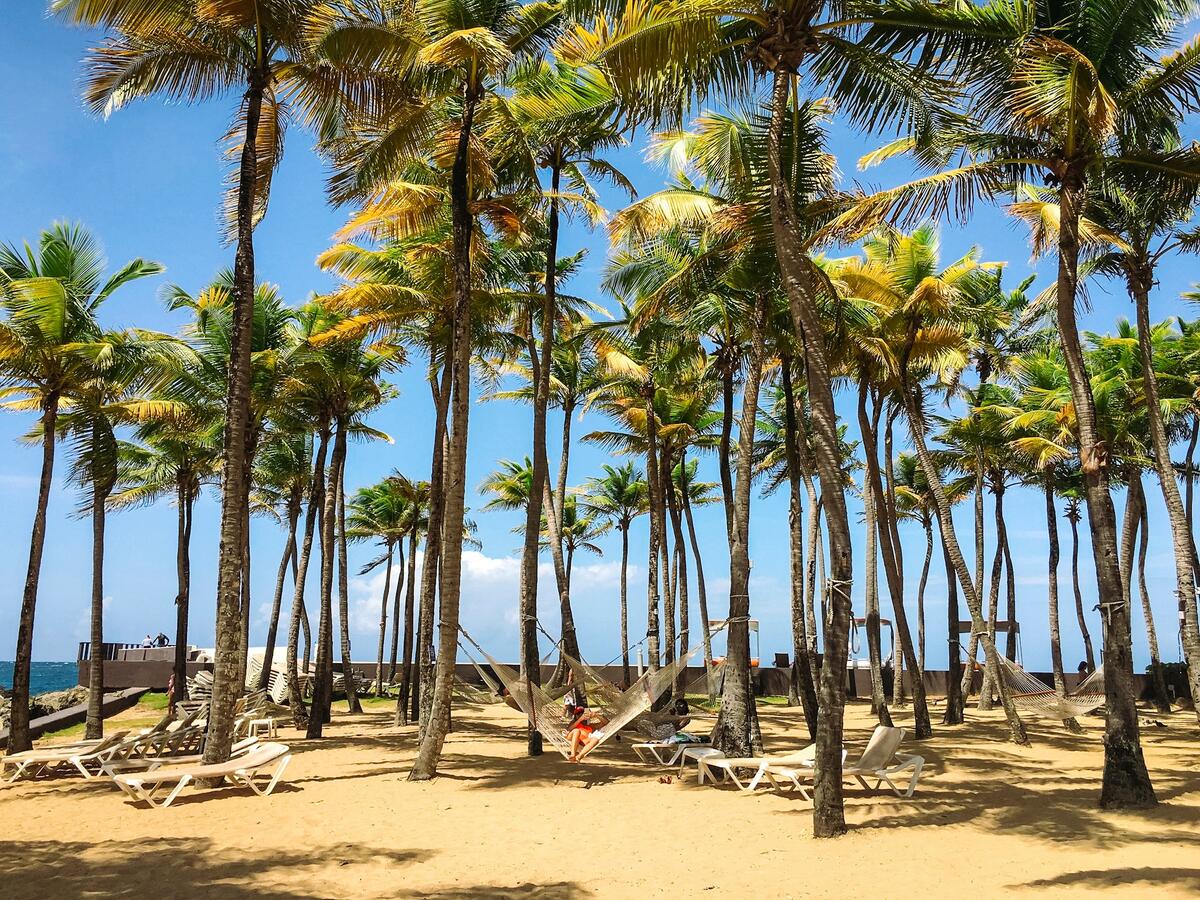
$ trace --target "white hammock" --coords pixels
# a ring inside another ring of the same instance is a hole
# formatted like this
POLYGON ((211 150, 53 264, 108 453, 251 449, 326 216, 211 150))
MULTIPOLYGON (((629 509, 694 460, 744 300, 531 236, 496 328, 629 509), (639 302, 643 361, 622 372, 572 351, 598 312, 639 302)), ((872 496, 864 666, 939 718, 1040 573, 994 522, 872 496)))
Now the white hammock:
POLYGON ((1053 689, 1002 655, 997 654, 1001 664, 1001 674, 1008 688, 1012 700, 1019 710, 1030 715, 1063 720, 1078 717, 1104 704, 1106 700, 1102 665, 1079 684, 1073 693, 1061 696, 1053 689))
MULTIPOLYGON (((575 717, 566 712, 560 698, 553 696, 540 686, 521 676, 513 669, 495 660, 463 630, 463 635, 482 654, 516 703, 543 737, 565 757, 570 758, 571 751, 567 730, 575 717)), ((655 701, 674 681, 678 674, 703 647, 701 642, 667 666, 646 672, 625 691, 613 698, 613 702, 596 707, 596 711, 607 721, 599 730, 601 737, 585 754, 606 741, 651 707, 655 701)))

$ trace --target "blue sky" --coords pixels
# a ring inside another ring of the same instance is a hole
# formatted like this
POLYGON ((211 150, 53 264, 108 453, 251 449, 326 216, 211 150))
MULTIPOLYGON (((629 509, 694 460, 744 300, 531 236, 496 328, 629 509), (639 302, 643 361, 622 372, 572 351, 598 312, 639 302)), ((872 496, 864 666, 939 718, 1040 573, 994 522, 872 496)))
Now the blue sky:
MULTIPOLYGON (((142 103, 103 121, 88 114, 79 97, 80 59, 97 36, 47 19, 39 2, 8 4, 0 44, 0 241, 30 240, 57 218, 83 222, 101 239, 114 266, 138 255, 164 263, 167 275, 128 287, 107 304, 107 324, 176 331, 184 319, 164 310, 156 291, 169 280, 194 291, 232 261, 232 250, 221 245, 218 212, 225 166, 219 142, 234 108, 232 98, 197 107, 142 103)), ((324 171, 307 135, 295 129, 274 186, 269 214, 256 233, 257 277, 277 283, 293 304, 333 284, 313 263, 345 216, 323 200, 324 171)), ((106 577, 106 639, 136 642, 147 632, 173 631, 175 510, 166 505, 111 516, 106 577)), ((61 456, 53 490, 34 644, 35 660, 74 659, 76 642, 87 639, 90 526, 73 515, 76 502, 61 456)), ((466 554, 462 620, 478 640, 503 657, 516 648, 517 559, 516 514, 479 511, 484 501, 469 496, 484 549, 466 554)), ((41 455, 18 439, 32 424, 30 417, 6 414, 0 422, 0 658, 12 658, 41 455)), ((416 478, 427 477, 432 419, 428 392, 418 364, 393 378, 401 394, 373 420, 395 443, 353 444, 348 465, 348 489, 372 483, 395 468, 416 478)), ((789 650, 786 499, 755 496, 752 517, 752 614, 762 622, 762 655, 789 650)), ((1045 518, 1040 494, 1010 491, 1007 504, 1026 664, 1047 669, 1045 518)), ((578 560, 574 606, 583 652, 592 662, 605 662, 619 652, 616 611, 620 543, 616 533, 603 541, 604 557, 578 560)), ((1009 260, 1009 285, 1037 270, 1040 287, 1054 271, 1051 262, 1030 263, 1023 233, 998 210, 981 207, 969 225, 944 225, 944 260, 979 244, 987 260, 1009 260)), ((494 402, 474 405, 471 414, 468 485, 472 492, 499 460, 528 454, 530 415, 520 404, 494 402)), ((1156 485, 1147 480, 1151 523, 1149 582, 1164 659, 1178 659, 1170 540, 1156 485)), ((198 505, 194 529, 192 643, 212 646, 217 500, 211 491, 198 505)), ((257 519, 253 526, 253 643, 262 643, 283 538, 272 523, 257 519)), ((724 613, 728 592, 728 556, 720 507, 697 511, 712 615, 724 613)), ((351 624, 355 659, 373 657, 382 575, 353 579, 351 624)), ((563 251, 590 250, 571 292, 603 302, 598 286, 607 248, 606 236, 571 222, 564 231, 563 251)), ((936 552, 926 597, 929 666, 945 666, 945 578, 936 552)), ((1195 315, 1177 299, 1192 278, 1189 261, 1172 260, 1162 268, 1151 315, 1195 315)), ((1084 324, 1100 331, 1133 311, 1120 286, 1096 285, 1084 324)), ((855 160, 882 140, 834 123, 831 143, 847 183, 857 177, 855 160)), ((644 633, 645 519, 631 539, 631 634, 644 633)), ((1060 569, 1065 660, 1070 669, 1082 655, 1065 560, 1060 569)), ((640 137, 616 157, 642 193, 661 186, 662 173, 643 162, 640 137)), ((902 527, 911 617, 924 542, 918 526, 902 527)), ((606 452, 577 441, 571 459, 570 484, 579 484, 610 460, 606 452)), ((542 619, 553 633, 558 623, 548 569, 543 565, 542 619)), ((869 172, 868 186, 887 186, 906 175, 901 163, 869 172)), ((1082 569, 1086 604, 1095 604, 1085 526, 1082 569)), ((1145 630, 1135 612, 1135 658, 1145 663, 1145 630)), ((374 556, 373 546, 351 548, 352 571, 374 556)), ((959 535, 970 553, 969 509, 959 510, 959 535)), ((576 436, 605 425, 591 415, 572 424, 576 436)), ((715 460, 704 458, 701 477, 716 481, 715 460)), ((856 528, 856 568, 862 574, 862 528, 856 528)), ((862 615, 862 580, 855 577, 855 614, 862 615)), ((842 414, 853 420, 853 397, 840 397, 842 414)), ((1059 522, 1065 557, 1069 551, 1067 523, 1059 522)), ((1095 612, 1088 613, 1094 639, 1101 631, 1095 612)), ((622 200, 615 195, 604 199, 615 210, 622 200)))

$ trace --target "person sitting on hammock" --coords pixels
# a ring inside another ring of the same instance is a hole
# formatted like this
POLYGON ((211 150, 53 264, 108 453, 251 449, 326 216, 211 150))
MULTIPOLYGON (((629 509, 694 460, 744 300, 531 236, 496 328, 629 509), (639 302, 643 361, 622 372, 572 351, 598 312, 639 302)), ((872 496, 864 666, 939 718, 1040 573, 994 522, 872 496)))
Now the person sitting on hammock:
POLYGON ((569 761, 574 762, 578 761, 599 743, 603 739, 604 734, 601 728, 608 723, 607 719, 581 706, 576 706, 573 711, 574 717, 567 729, 566 736, 569 742, 570 750, 569 761))

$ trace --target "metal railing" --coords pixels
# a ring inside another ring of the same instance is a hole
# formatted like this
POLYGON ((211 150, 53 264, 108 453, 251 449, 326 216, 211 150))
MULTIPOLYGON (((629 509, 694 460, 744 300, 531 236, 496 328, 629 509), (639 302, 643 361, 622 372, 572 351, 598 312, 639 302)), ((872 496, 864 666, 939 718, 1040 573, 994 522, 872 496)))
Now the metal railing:
MULTIPOLYGON (((142 643, 110 643, 106 642, 101 645, 101 658, 107 661, 116 660, 119 652, 126 649, 142 648, 142 643)), ((77 661, 89 661, 92 657, 92 642, 79 642, 77 661)))

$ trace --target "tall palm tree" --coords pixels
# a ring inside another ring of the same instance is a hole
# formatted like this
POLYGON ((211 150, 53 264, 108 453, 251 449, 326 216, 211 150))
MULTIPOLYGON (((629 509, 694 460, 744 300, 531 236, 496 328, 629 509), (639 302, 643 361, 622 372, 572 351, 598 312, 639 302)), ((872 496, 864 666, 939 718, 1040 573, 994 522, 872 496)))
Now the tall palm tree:
POLYGON ((195 417, 185 410, 182 417, 172 421, 147 423, 138 428, 138 443, 119 442, 117 480, 108 501, 114 509, 151 504, 164 497, 173 497, 177 512, 177 547, 176 558, 177 580, 173 701, 187 699, 188 632, 191 590, 191 544, 194 506, 204 486, 216 482, 220 463, 220 420, 208 416, 206 410, 195 410, 195 417))
POLYGON ((282 155, 284 134, 293 110, 288 98, 308 107, 315 121, 330 98, 330 81, 305 64, 308 48, 301 28, 317 3, 265 0, 237 3, 164 0, 53 0, 50 10, 73 24, 105 27, 110 33, 86 60, 85 100, 94 111, 107 115, 137 100, 159 95, 170 102, 199 103, 221 95, 240 94, 237 116, 226 138, 230 157, 237 160, 226 202, 229 236, 237 241, 232 283, 231 333, 228 382, 217 599, 216 664, 205 761, 227 760, 233 738, 234 703, 245 682, 245 561, 248 545, 248 515, 252 457, 251 430, 251 335, 256 291, 253 230, 266 212, 273 175, 282 155))
POLYGON ((36 249, 28 244, 20 248, 7 244, 0 246, 0 310, 5 315, 0 324, 0 384, 8 409, 38 411, 42 451, 41 471, 15 648, 9 748, 13 752, 30 749, 29 720, 29 687, 34 621, 46 528, 46 518, 54 467, 58 408, 88 377, 89 361, 73 348, 96 341, 102 333, 97 317, 100 308, 122 285, 163 271, 159 264, 135 258, 105 279, 105 261, 98 241, 83 226, 57 223, 41 234, 36 249))
POLYGON ((592 517, 606 517, 621 534, 622 544, 620 587, 620 641, 622 649, 623 685, 632 684, 629 653, 627 586, 629 543, 629 530, 634 519, 649 512, 648 487, 643 473, 630 461, 619 467, 606 464, 602 466, 604 475, 590 478, 582 488, 583 503, 592 517))

